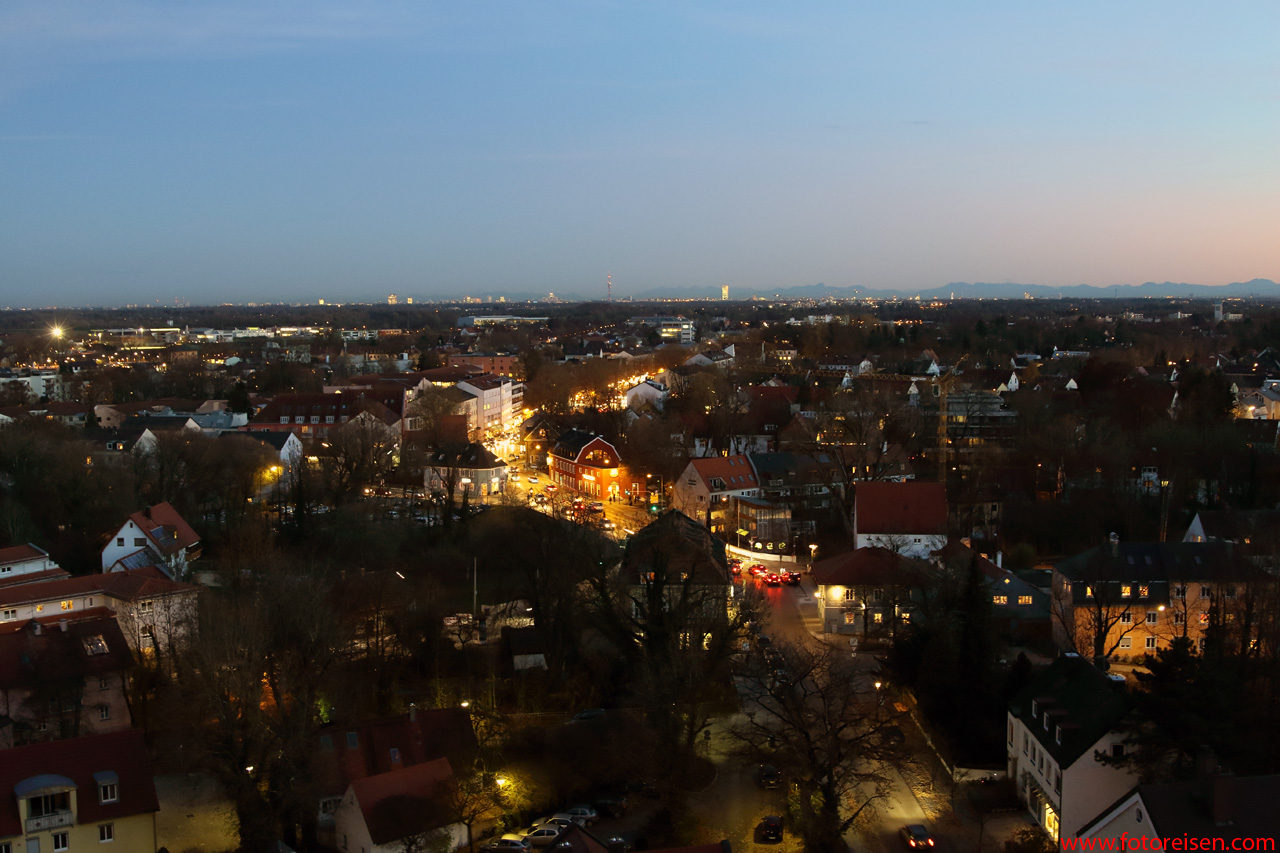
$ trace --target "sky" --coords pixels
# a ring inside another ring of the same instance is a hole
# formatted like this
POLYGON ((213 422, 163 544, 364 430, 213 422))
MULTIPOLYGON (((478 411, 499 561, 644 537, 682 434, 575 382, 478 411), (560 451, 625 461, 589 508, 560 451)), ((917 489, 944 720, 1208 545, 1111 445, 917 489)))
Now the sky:
POLYGON ((0 306, 349 301, 555 291, 603 298, 608 273, 616 296, 730 285, 732 294, 822 283, 832 287, 921 288, 962 281, 1103 285, 1167 281, 1215 285, 1280 275, 1280 2, 1259 2, 863 2, 431 0, 6 0, 0 7, 0 306))

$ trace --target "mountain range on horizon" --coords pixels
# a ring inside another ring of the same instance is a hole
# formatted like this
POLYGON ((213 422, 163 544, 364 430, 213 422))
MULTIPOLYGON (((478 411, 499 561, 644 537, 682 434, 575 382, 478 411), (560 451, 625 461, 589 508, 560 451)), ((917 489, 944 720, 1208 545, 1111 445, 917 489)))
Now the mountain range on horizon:
MULTIPOLYGON (((956 282, 930 288, 904 289, 831 286, 821 283, 774 289, 730 287, 730 300, 739 301, 755 297, 792 299, 807 298, 936 299, 1056 299, 1060 298, 1101 299, 1185 298, 1202 299, 1280 298, 1280 284, 1270 279, 1255 278, 1249 281, 1217 285, 1166 282, 1101 286, 1084 284, 1062 287, 1016 283, 956 282)), ((677 298, 720 300, 720 285, 702 287, 659 287, 624 295, 636 301, 677 298)), ((513 302, 542 300, 542 295, 514 292, 495 292, 484 296, 503 297, 513 302)), ((570 302, 599 301, 601 297, 559 292, 559 301, 570 302)))

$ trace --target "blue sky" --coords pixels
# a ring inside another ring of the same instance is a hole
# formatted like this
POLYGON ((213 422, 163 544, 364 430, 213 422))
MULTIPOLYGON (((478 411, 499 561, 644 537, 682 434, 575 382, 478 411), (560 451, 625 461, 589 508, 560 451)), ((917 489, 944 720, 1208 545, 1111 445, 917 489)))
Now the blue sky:
POLYGON ((728 284, 739 292, 805 285, 917 288, 962 281, 1105 285, 1167 280, 1211 285, 1280 275, 1280 3, 1008 3, 484 2, 6 0, 0 7, 0 306, 342 300, 513 292, 602 294, 605 274, 612 272, 616 294, 728 284))

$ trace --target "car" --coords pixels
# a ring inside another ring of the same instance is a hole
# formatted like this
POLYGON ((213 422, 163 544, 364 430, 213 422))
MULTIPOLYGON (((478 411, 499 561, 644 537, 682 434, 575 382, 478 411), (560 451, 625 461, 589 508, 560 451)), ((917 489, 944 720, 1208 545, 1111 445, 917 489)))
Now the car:
POLYGON ((578 804, 565 809, 563 813, 569 816, 580 825, 585 826, 590 826, 596 822, 599 816, 597 811, 590 806, 583 804, 578 804))
POLYGON ((519 474, 513 472, 509 474, 509 480, 513 482, 519 482, 520 478, 519 474))
POLYGON ((540 822, 542 826, 558 826, 563 829, 573 825, 581 825, 580 821, 572 815, 566 812, 553 814, 550 818, 545 819, 540 822))
POLYGON ((768 572, 767 568, 761 564, 752 564, 748 570, 751 576, 758 578, 765 576, 768 572))
POLYGON ((801 581, 801 573, 799 572, 792 571, 787 573, 786 572, 785 580, 786 584, 792 586, 799 586, 801 581))
POLYGON ((775 573, 769 573, 764 578, 766 585, 772 587, 778 587, 782 585, 782 577, 775 573))
POLYGON ((761 820, 757 828, 757 832, 760 840, 781 842, 783 840, 782 819, 780 816, 767 816, 761 820))
POLYGON ((535 847, 544 847, 553 844, 560 834, 564 827, 556 825, 539 825, 531 826, 523 835, 523 839, 535 847))
POLYGON ((934 842, 925 826, 918 824, 904 825, 899 831, 899 835, 907 846, 911 848, 930 847, 934 847, 934 842))
POLYGON ((538 475, 529 475, 526 482, 537 485, 540 481, 538 475))
POLYGON ((607 519, 602 522, 602 529, 607 530, 614 530, 616 527, 616 523, 612 521, 607 519))
POLYGON ((601 719, 606 716, 606 711, 601 708, 584 709, 576 714, 568 721, 571 723, 575 723, 601 719))
POLYGON ((740 576, 743 570, 741 564, 737 563, 738 564, 731 564, 730 567, 731 574, 734 576, 740 576))
POLYGON ((526 853, 530 850, 532 845, 519 834, 507 833, 490 842, 481 849, 490 853, 526 853))
POLYGON ((775 767, 768 764, 760 764, 757 770, 757 781, 761 788, 771 789, 779 787, 781 783, 781 772, 775 767))
POLYGON ((594 512, 604 512, 605 507, 603 503, 599 501, 593 501, 589 506, 589 511, 594 512))

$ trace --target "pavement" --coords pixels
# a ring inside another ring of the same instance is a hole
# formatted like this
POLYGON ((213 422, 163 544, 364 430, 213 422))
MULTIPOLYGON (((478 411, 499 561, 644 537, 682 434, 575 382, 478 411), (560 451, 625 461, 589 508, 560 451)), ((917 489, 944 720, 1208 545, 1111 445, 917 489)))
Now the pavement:
POLYGON ((156 816, 157 845, 175 853, 198 851, 205 853, 229 853, 239 846, 237 821, 233 804, 210 777, 199 773, 157 775, 154 780, 159 801, 160 809, 156 816))

